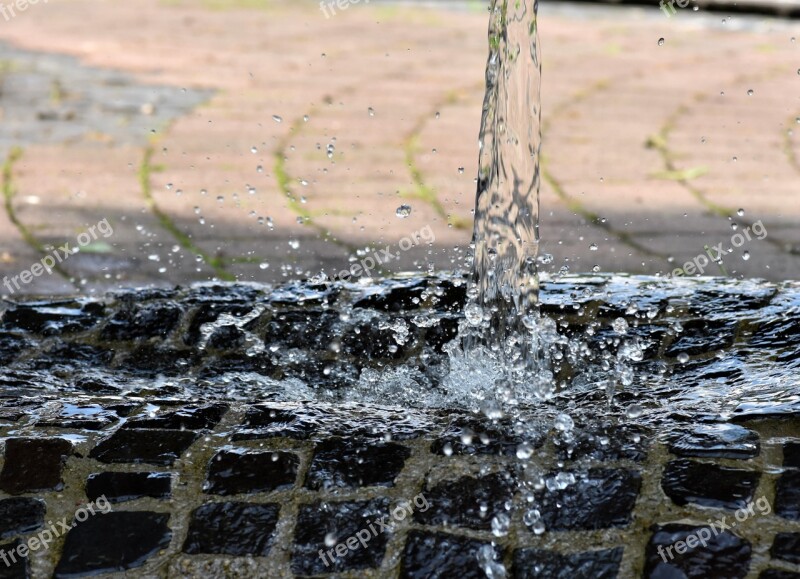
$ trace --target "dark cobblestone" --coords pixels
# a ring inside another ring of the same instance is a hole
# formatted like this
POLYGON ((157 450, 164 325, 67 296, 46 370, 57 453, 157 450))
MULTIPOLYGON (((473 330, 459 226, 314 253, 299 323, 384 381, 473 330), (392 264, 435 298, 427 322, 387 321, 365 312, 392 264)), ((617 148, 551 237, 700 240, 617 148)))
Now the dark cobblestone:
POLYGON ((667 350, 665 355, 675 357, 682 353, 692 356, 729 348, 733 343, 734 339, 735 325, 731 323, 711 321, 706 319, 683 321, 683 331, 667 350))
POLYGON ((661 579, 667 577, 686 577, 690 579, 705 579, 711 577, 734 579, 744 578, 748 572, 751 554, 750 543, 727 531, 723 531, 715 536, 708 527, 699 527, 677 524, 671 524, 656 527, 646 549, 645 579, 661 579), (705 529, 711 537, 703 547, 696 539, 693 548, 687 548, 687 539, 691 536, 696 536, 700 529, 705 529), (678 552, 676 545, 681 540, 683 553, 678 552))
POLYGON ((299 460, 296 454, 281 452, 249 452, 243 449, 222 450, 211 459, 207 479, 203 489, 207 494, 228 495, 271 491, 292 486, 296 481, 299 460))
POLYGON ((169 514, 137 511, 135 512, 110 512, 90 517, 70 530, 65 541, 61 558, 55 570, 55 577, 60 578, 125 570, 140 567, 160 550, 168 546, 173 533, 168 526, 169 514))
POLYGON ((115 314, 104 327, 101 332, 102 339, 114 341, 125 340, 125 341, 144 340, 154 338, 166 338, 176 326, 183 312, 178 306, 170 304, 156 304, 138 305, 124 309, 115 314))
POLYGON ((443 533, 429 533, 413 531, 409 534, 402 557, 401 578, 412 579, 447 579, 455 577, 467 579, 481 579, 487 576, 477 565, 478 553, 483 549, 492 549, 496 559, 502 558, 502 552, 492 547, 491 543, 443 533))
POLYGON ((781 475, 776 485, 775 508, 776 514, 787 519, 796 521, 800 521, 800 471, 787 471, 781 475))
POLYGON ((541 447, 544 441, 543 432, 534 437, 523 437, 515 434, 511 424, 494 422, 475 416, 457 416, 452 419, 444 432, 431 446, 431 452, 442 455, 455 455, 492 454, 514 456, 519 445, 523 442, 527 442, 536 448, 541 447))
POLYGON ((9 543, 0 544, 0 553, 7 554, 7 561, 3 561, 3 565, 0 569, 0 579, 27 579, 31 577, 29 560, 27 556, 23 557, 19 556, 16 551, 23 543, 19 538, 9 543))
POLYGON ((183 545, 183 552, 189 554, 206 554, 266 557, 270 552, 281 506, 274 504, 258 504, 227 502, 205 504, 193 511, 187 537, 183 545))
POLYGON ((775 537, 770 553, 773 558, 789 562, 795 564, 800 564, 800 533, 778 533, 775 537))
POLYGON ((119 503, 146 497, 161 499, 171 498, 172 475, 168 473, 138 472, 104 472, 90 475, 87 480, 86 489, 87 498, 92 501, 104 496, 110 503, 119 503))
POLYGON ((198 437, 198 434, 190 431, 131 429, 121 429, 102 441, 91 451, 89 456, 105 463, 147 463, 157 465, 170 466, 179 458, 198 437))
POLYGON ((696 425, 690 429, 678 431, 670 437, 669 448, 670 452, 682 457, 746 459, 752 458, 758 455, 760 451, 760 446, 758 434, 741 426, 729 424, 696 425))
POLYGON ((215 427, 229 407, 224 404, 212 404, 198 407, 188 406, 175 410, 167 411, 151 417, 135 417, 124 423, 123 428, 135 428, 181 430, 194 430, 211 429, 215 427))
POLYGON ((370 486, 393 486, 395 480, 411 453, 407 447, 392 443, 374 444, 352 439, 332 438, 316 445, 307 476, 305 486, 310 489, 355 488, 370 486))
POLYGON ((46 507, 44 500, 30 498, 17 497, 0 500, 0 540, 39 529, 44 522, 46 507))
POLYGON ((800 441, 796 442, 786 442, 783 447, 784 458, 783 465, 788 468, 800 468, 800 441))
POLYGON ((102 304, 95 302, 85 302, 66 301, 62 302, 35 302, 17 306, 5 312, 2 318, 3 329, 21 330, 45 336, 55 336, 73 333, 92 328, 100 321, 104 308, 102 304))
POLYGON ((613 579, 617 577, 620 563, 623 553, 623 548, 600 550, 577 553, 564 554, 536 549, 521 549, 514 552, 514 576, 518 579, 573 579, 577 578, 596 579, 613 579))
POLYGON ((0 488, 11 494, 18 494, 29 492, 52 490, 59 490, 63 488, 62 473, 66 458, 72 451, 73 447, 71 443, 62 439, 11 438, 5 441, 5 460, 2 472, 0 472, 0 488))
POLYGON ((662 480, 662 488, 675 504, 680 505, 691 503, 707 507, 738 509, 746 506, 752 499, 760 477, 760 473, 681 459, 672 461, 666 466, 662 480))
POLYGON ((575 436, 574 442, 567 447, 559 449, 560 458, 575 460, 584 459, 606 462, 610 461, 629 460, 640 462, 645 460, 650 442, 650 437, 647 429, 639 426, 623 425, 606 425, 598 427, 593 427, 586 429, 579 429, 575 436))

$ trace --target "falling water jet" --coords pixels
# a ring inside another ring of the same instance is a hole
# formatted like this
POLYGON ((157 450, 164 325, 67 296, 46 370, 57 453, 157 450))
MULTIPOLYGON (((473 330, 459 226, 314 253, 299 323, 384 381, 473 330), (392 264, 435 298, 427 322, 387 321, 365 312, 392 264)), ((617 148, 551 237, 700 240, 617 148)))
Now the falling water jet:
POLYGON ((540 89, 541 67, 538 54, 537 25, 538 0, 492 0, 490 5, 489 54, 486 70, 486 90, 481 121, 479 167, 472 249, 472 269, 467 316, 470 326, 464 337, 464 350, 469 353, 481 349, 498 353, 508 379, 514 384, 540 367, 541 357, 537 341, 539 283, 536 262, 538 247, 540 116, 540 89))

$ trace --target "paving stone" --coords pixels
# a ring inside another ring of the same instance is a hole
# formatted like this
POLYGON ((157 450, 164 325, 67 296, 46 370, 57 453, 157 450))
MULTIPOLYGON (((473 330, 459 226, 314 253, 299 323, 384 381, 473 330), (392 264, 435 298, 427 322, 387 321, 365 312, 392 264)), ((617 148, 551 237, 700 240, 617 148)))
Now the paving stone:
POLYGON ((207 479, 203 488, 205 493, 221 495, 230 495, 246 493, 267 492, 290 487, 294 484, 297 477, 299 459, 296 454, 287 452, 256 452, 243 449, 220 450, 210 461, 207 479))
POLYGON ((266 347, 279 346, 281 350, 296 348, 307 350, 326 351, 339 333, 336 329, 340 316, 334 312, 328 312, 313 310, 296 311, 280 312, 267 326, 264 338, 266 347))
POLYGON ((647 429, 639 425, 615 425, 594 426, 589 428, 577 428, 574 432, 574 441, 566 448, 559 448, 559 456, 564 459, 569 458, 573 460, 585 459, 602 462, 625 460, 640 462, 645 460, 650 443, 650 436, 647 429))
POLYGON ((355 299, 353 308, 366 308, 395 313, 405 311, 412 311, 420 308, 424 299, 423 295, 429 285, 426 279, 414 279, 406 281, 393 281, 386 291, 376 291, 377 288, 367 290, 355 299))
POLYGON ((58 578, 120 571, 141 567, 149 559, 169 545, 173 533, 168 526, 169 514, 143 511, 124 511, 118 512, 98 513, 79 523, 67 533, 61 557, 53 575, 58 578))
POLYGON ((161 304, 135 304, 130 309, 125 308, 117 312, 102 329, 101 335, 102 339, 115 341, 122 340, 129 341, 156 338, 166 338, 176 326, 182 314, 182 310, 176 305, 167 303, 161 304))
POLYGON ((613 579, 617 578, 619 567, 623 553, 623 548, 618 548, 565 554, 537 549, 519 549, 514 552, 514 576, 518 579, 572 579, 576 578, 613 579))
POLYGON ((38 491, 59 490, 63 488, 62 473, 66 458, 72 451, 72 444, 64 439, 52 438, 10 438, 5 441, 5 462, 0 477, 0 488, 11 494, 18 494, 38 491))
POLYGON ((497 473, 477 478, 466 476, 453 480, 439 483, 432 488, 427 486, 423 493, 430 506, 426 511, 415 510, 413 519, 420 524, 463 527, 481 530, 490 530, 493 516, 505 512, 505 503, 513 497, 515 485, 512 477, 506 473, 497 473))
POLYGON ((234 350, 243 346, 246 340, 246 333, 232 324, 217 327, 210 336, 207 342, 206 347, 210 349, 219 350, 234 350))
POLYGON ((518 446, 524 442, 528 442, 535 448, 541 447, 544 442, 544 432, 532 437, 524 437, 516 434, 512 425, 508 423, 495 422, 475 416, 455 416, 450 422, 440 437, 435 440, 431 446, 431 452, 441 455, 477 455, 491 454, 511 456, 515 456, 518 446))
POLYGON ((22 351, 30 347, 31 343, 24 338, 10 333, 0 332, 0 364, 7 365, 11 363, 22 351))
POLYGON ((800 471, 787 471, 782 474, 776 484, 776 493, 774 505, 775 513, 781 517, 795 521, 800 521, 800 471))
POLYGON ((99 322, 104 309, 102 304, 94 302, 81 303, 74 301, 64 301, 62 302, 35 302, 17 306, 5 312, 2 319, 3 328, 21 330, 46 336, 55 336, 72 333, 91 328, 99 322))
POLYGON ((768 569, 761 572, 758 579, 800 579, 800 573, 797 573, 789 571, 774 569, 768 569))
POLYGON ((120 429, 109 437, 101 441, 90 453, 90 457, 105 463, 147 463, 156 465, 171 466, 189 447, 200 435, 190 431, 167 430, 120 429))
POLYGON ((760 473, 682 459, 668 462, 664 471, 661 484, 662 488, 674 503, 681 506, 690 503, 706 507, 737 509, 745 507, 752 499, 760 478, 760 473))
POLYGON ((744 427, 732 424, 700 424, 687 429, 681 430, 670 436, 669 445, 669 451, 673 454, 684 457, 747 459, 757 456, 760 451, 760 446, 758 434, 744 427))
POLYGON ((371 486, 394 486, 394 481, 404 467, 406 460, 412 452, 406 447, 392 443, 375 444, 353 439, 331 438, 316 445, 306 479, 305 488, 316 490, 338 488, 355 488, 371 486))
POLYGON ((184 374, 190 368, 192 361, 192 352, 185 350, 178 350, 171 348, 160 348, 147 344, 131 350, 120 363, 121 368, 134 375, 154 378, 160 375, 175 376, 184 374))
POLYGON ((108 426, 117 422, 119 418, 115 412, 109 411, 97 404, 88 404, 78 405, 69 403, 65 403, 62 408, 60 413, 56 417, 49 419, 42 419, 37 422, 37 426, 44 427, 53 427, 68 428, 72 429, 81 428, 88 430, 100 430, 108 426))
POLYGON ((266 557, 272 545, 281 505, 273 504, 257 504, 230 502, 206 503, 193 511, 186 540, 183 546, 183 552, 189 554, 201 554, 266 557))
POLYGON ((784 532, 776 534, 770 553, 773 558, 789 562, 795 564, 800 564, 800 533, 795 533, 784 532))
POLYGON ((449 534, 415 531, 411 531, 408 535, 402 557, 400 577, 410 579, 446 579, 454 577, 482 579, 487 575, 478 565, 478 554, 488 549, 498 560, 502 558, 502 552, 487 541, 482 541, 449 534))
POLYGON ((197 344, 201 337, 201 328, 205 325, 216 321, 221 315, 225 314, 238 317, 244 316, 253 310, 253 304, 244 302, 242 303, 205 303, 199 306, 194 314, 185 334, 183 340, 185 344, 193 346, 197 344))
POLYGON ((29 498, 16 497, 0 500, 0 540, 39 529, 43 525, 46 508, 44 500, 29 498))
MULTIPOLYGON (((621 469, 617 470, 596 468, 583 472, 572 473, 576 481, 563 489, 548 490, 543 489, 535 493, 542 520, 547 531, 556 531, 602 529, 614 527, 624 527, 630 523, 632 513, 641 485, 641 475, 637 472, 621 469)), ((550 473, 549 478, 555 477, 559 473, 550 473)))
POLYGON ((383 559, 390 531, 381 532, 377 521, 382 520, 385 524, 389 518, 389 500, 385 498, 377 498, 367 501, 337 502, 317 502, 300 506, 296 525, 291 563, 292 571, 298 575, 313 575, 338 572, 353 571, 378 567, 383 559), (370 540, 366 540, 366 533, 362 534, 366 547, 359 542, 351 540, 349 546, 347 541, 361 531, 372 530, 370 540), (336 546, 329 546, 331 536, 336 542, 336 546), (319 550, 323 550, 324 560, 320 555, 319 550))
POLYGON ((136 416, 127 421, 121 428, 142 429, 193 430, 212 429, 219 423, 229 406, 220 403, 201 406, 188 405, 176 410, 170 411, 168 406, 162 407, 162 411, 155 416, 136 416))
POLYGON ((783 463, 784 467, 791 468, 800 468, 800 442, 786 442, 783 447, 784 460, 783 463))
POLYGON ((59 341, 45 353, 35 360, 35 366, 41 368, 48 368, 54 365, 64 365, 68 366, 85 365, 105 366, 111 362, 114 356, 114 351, 103 347, 59 341))
POLYGON ((24 543, 19 538, 9 543, 0 544, 0 559, 3 563, 0 567, 0 579, 27 579, 31 577, 29 560, 27 556, 21 558, 16 550, 24 543))
POLYGON ((735 324, 731 323, 714 321, 706 319, 683 321, 683 331, 667 350, 665 355, 675 357, 682 353, 692 356, 729 348, 733 343, 734 338, 735 324))
POLYGON ((86 496, 92 501, 102 496, 112 503, 119 503, 146 497, 161 499, 171 498, 172 473, 136 472, 104 472, 89 475, 86 486, 86 496))
POLYGON ((416 326, 403 318, 398 318, 409 328, 409 334, 403 344, 399 344, 396 338, 396 331, 391 328, 382 328, 374 321, 359 323, 347 328, 342 335, 341 348, 345 354, 369 361, 384 360, 398 360, 404 358, 417 346, 420 332, 416 326))
POLYGON ((690 579, 704 579, 708 577, 724 577, 730 579, 739 579, 745 577, 748 572, 752 550, 749 542, 728 531, 723 531, 715 536, 709 527, 698 527, 680 524, 670 524, 654 527, 654 533, 646 547, 644 577, 648 579, 658 579, 666 577, 686 577, 690 579), (711 535, 704 546, 696 540, 692 540, 695 548, 689 548, 686 542, 690 536, 699 538, 700 529, 711 535), (680 546, 684 553, 679 553, 675 545, 678 541, 682 542, 680 546))

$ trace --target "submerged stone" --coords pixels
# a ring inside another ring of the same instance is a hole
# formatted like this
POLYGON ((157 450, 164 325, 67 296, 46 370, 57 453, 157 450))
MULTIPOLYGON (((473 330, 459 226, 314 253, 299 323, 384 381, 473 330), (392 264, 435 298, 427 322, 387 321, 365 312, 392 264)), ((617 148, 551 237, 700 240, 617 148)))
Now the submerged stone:
POLYGON ((728 531, 722 531, 716 534, 708 527, 703 527, 678 524, 668 524, 661 526, 657 525, 646 548, 644 578, 649 579, 660 579, 676 577, 685 577, 689 579, 705 579, 711 577, 723 577, 727 579, 742 579, 748 574, 752 549, 749 542, 728 531), (700 536, 707 538, 704 544, 699 541, 700 536))
POLYGON ((783 449, 784 458, 783 463, 784 467, 791 468, 800 468, 800 441, 796 442, 788 442, 784 444, 783 449))
POLYGON ((93 501, 104 496, 110 503, 118 503, 146 497, 160 499, 171 497, 172 477, 171 473, 135 472, 103 472, 89 475, 86 485, 86 496, 93 501))
MULTIPOLYGON (((46 506, 44 501, 40 499, 17 497, 0 500, 0 539, 3 539, 36 530, 44 524, 46 506)), ((0 567, 0 577, 2 572, 2 567, 0 567)))
POLYGON ((162 411, 154 416, 135 417, 127 421, 121 428, 135 428, 181 430, 201 430, 214 428, 228 409, 227 405, 219 403, 201 406, 188 405, 177 410, 170 411, 168 406, 162 409, 162 411))
POLYGON ((794 533, 785 532, 776 534, 770 553, 773 558, 789 562, 795 564, 800 564, 800 533, 794 533))
POLYGON ((502 560, 502 552, 487 541, 483 541, 442 533, 411 531, 408 536, 402 556, 400 577, 406 579, 446 579, 454 577, 476 579, 486 577, 485 573, 478 565, 478 557, 482 550, 489 549, 497 560, 502 560))
POLYGON ((140 567, 160 550, 168 547, 173 533, 168 526, 169 514, 141 511, 133 512, 112 512, 95 514, 82 522, 78 522, 67 534, 61 557, 55 571, 55 577, 62 578, 84 575, 122 571, 140 567))
POLYGON ((669 445, 670 452, 681 457, 748 459, 757 456, 760 450, 760 446, 758 434, 744 427, 732 424, 701 424, 688 429, 678 431, 670 436, 669 445))
POLYGON ((514 556, 514 576, 518 579, 574 579, 578 578, 605 579, 616 579, 623 553, 623 548, 606 549, 564 554, 540 549, 528 548, 515 551, 514 556))
POLYGON ((800 521, 800 471, 794 470, 782 473, 776 485, 775 506, 774 504, 775 513, 781 517, 795 521, 800 521))
POLYGON ((10 494, 18 494, 37 491, 56 490, 63 488, 62 473, 67 456, 72 452, 73 446, 69 441, 57 438, 10 438, 5 441, 5 459, 2 472, 0 472, 0 488, 10 494))
POLYGON ((191 431, 144 429, 119 429, 92 449, 89 456, 105 463, 146 463, 167 466, 171 466, 194 442, 200 435, 191 431))
POLYGON ((207 478, 203 488, 204 492, 211 494, 228 495, 271 491, 291 487, 296 480, 299 462, 297 455, 289 452, 249 451, 242 449, 229 449, 218 452, 210 461, 207 478))
POLYGON ((760 473, 682 459, 678 459, 667 464, 662 479, 662 488, 675 504, 680 505, 691 503, 703 506, 730 509, 739 509, 745 507, 752 499, 760 478, 760 473))
POLYGON ((304 486, 313 490, 340 488, 355 488, 371 486, 379 486, 392 487, 411 452, 407 447, 392 443, 374 444, 353 439, 331 438, 316 445, 304 486))
POLYGON ((276 504, 256 504, 236 502, 222 502, 220 503, 209 503, 195 509, 192 514, 187 537, 183 545, 183 552, 189 554, 201 554, 266 557, 269 553, 272 544, 280 510, 280 506, 276 504))

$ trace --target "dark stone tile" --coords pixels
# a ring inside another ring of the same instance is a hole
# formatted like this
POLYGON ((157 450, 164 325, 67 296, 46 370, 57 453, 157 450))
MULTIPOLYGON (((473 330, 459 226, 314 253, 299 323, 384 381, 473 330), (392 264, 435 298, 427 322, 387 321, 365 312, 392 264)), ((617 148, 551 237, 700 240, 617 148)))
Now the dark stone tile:
POLYGON ((233 324, 226 325, 217 327, 210 336, 206 344, 206 348, 216 350, 234 350, 242 347, 245 343, 246 335, 243 331, 233 324))
POLYGON ((514 576, 518 579, 574 579, 578 578, 595 579, 616 579, 623 553, 623 547, 613 549, 599 550, 565 554, 537 549, 520 549, 514 552, 514 576))
POLYGON ((107 366, 113 359, 114 355, 114 351, 109 349, 88 344, 84 344, 64 342, 59 342, 35 360, 34 365, 38 368, 43 369, 47 369, 54 365, 75 366, 107 366))
POLYGON ((11 494, 18 494, 37 491, 59 490, 64 487, 61 478, 66 457, 72 452, 72 444, 64 439, 54 438, 11 438, 5 441, 5 462, 0 477, 0 488, 11 494))
POLYGON ((414 515, 415 522, 428 525, 442 525, 464 527, 481 530, 490 530, 493 517, 498 514, 506 512, 504 504, 513 497, 515 486, 513 478, 508 473, 496 473, 478 478, 466 476, 450 481, 441 482, 432 488, 427 488, 423 493, 430 506, 426 511, 415 510, 414 515), (486 510, 481 510, 481 506, 485 506, 486 510))
POLYGON ((0 500, 0 539, 3 539, 35 530, 43 525, 46 509, 45 501, 39 499, 17 497, 0 500))
POLYGON ((105 463, 146 463, 167 466, 172 465, 189 447, 200 435, 190 431, 169 430, 119 429, 114 434, 98 443, 90 453, 90 457, 105 463))
MULTIPOLYGON (((606 469, 591 469, 585 472, 572 473, 576 481, 561 490, 557 486, 553 490, 543 489, 535 492, 545 530, 553 531, 592 530, 627 526, 630 522, 632 513, 641 485, 641 477, 639 473, 622 469, 618 470, 606 469)), ((551 472, 550 479, 557 474, 551 472)))
POLYGON ((728 458, 733 459, 748 459, 757 456, 760 451, 760 446, 758 434, 744 427, 732 424, 700 424, 688 429, 681 430, 670 436, 669 443, 669 449, 671 453, 683 457, 728 458))
POLYGON ((205 360, 205 364, 198 374, 198 377, 202 379, 214 379, 229 373, 255 373, 264 376, 275 377, 276 368, 269 356, 265 354, 251 356, 240 352, 234 352, 215 358, 210 358, 205 360))
POLYGON ((487 575, 477 562, 481 552, 489 552, 498 560, 502 558, 502 552, 492 546, 491 543, 448 534, 411 531, 408 536, 402 557, 400 577, 404 579, 450 579, 456 577, 463 579, 485 579, 487 575))
POLYGON ((11 363, 21 352, 33 346, 31 342, 22 337, 13 334, 0 332, 0 364, 7 365, 11 363))
POLYGON ((761 473, 690 461, 683 458, 669 462, 666 466, 661 483, 662 488, 674 503, 681 506, 690 503, 706 507, 733 509, 739 509, 746 506, 752 499, 761 473))
POLYGON ((635 425, 606 425, 577 428, 574 432, 575 441, 566 448, 559 448, 559 458, 572 460, 587 459, 592 461, 605 462, 624 460, 640 462, 646 459, 650 441, 649 431, 643 427, 635 425))
POLYGON ((161 409, 162 411, 155 416, 136 416, 126 422, 121 428, 144 429, 189 430, 212 429, 218 424, 227 410, 227 405, 220 403, 201 406, 188 405, 182 408, 170 411, 168 406, 161 409))
POLYGON ((89 475, 86 486, 87 497, 92 501, 104 495, 110 503, 117 503, 147 497, 159 499, 171 497, 172 473, 132 472, 103 472, 89 475))
POLYGON ((166 338, 175 327, 180 319, 182 312, 181 308, 176 305, 167 303, 161 304, 133 304, 118 311, 107 323, 101 331, 101 338, 105 340, 118 341, 130 341, 157 338, 166 338))
POLYGON ((210 461, 207 479, 202 490, 208 494, 227 495, 261 492, 267 492, 290 487, 296 482, 299 459, 294 453, 268 451, 256 452, 243 449, 220 450, 210 461))
POLYGON ((776 492, 774 508, 776 514, 784 518, 796 521, 800 521, 800 471, 787 471, 782 474, 776 485, 776 492))
POLYGON ((691 579, 703 579, 714 577, 729 579, 741 579, 747 575, 750 563, 751 553, 750 543, 727 531, 723 531, 715 536, 709 527, 700 527, 678 524, 669 524, 662 526, 656 526, 645 551, 645 579, 658 579, 684 577, 691 579), (710 536, 704 547, 699 541, 701 529, 710 536), (690 549, 687 540, 692 541, 694 547, 690 549), (681 545, 682 554, 677 551, 677 546, 681 545), (697 538, 690 540, 690 536, 697 538), (680 545, 675 544, 680 541, 680 545))
POLYGON ((0 561, 3 561, 0 565, 0 579, 27 579, 31 576, 28 556, 20 557, 18 550, 19 546, 28 545, 19 539, 12 541, 12 542, 0 545, 0 561))
POLYGON ((405 281, 399 281, 389 280, 367 290, 361 296, 356 298, 353 307, 358 308, 366 308, 395 313, 419 309, 423 304, 423 294, 427 288, 427 281, 423 279, 416 279, 405 281))
POLYGON ((74 301, 50 301, 46 302, 33 302, 20 305, 6 311, 3 315, 2 320, 3 328, 8 329, 25 331, 46 336, 55 336, 73 333, 91 328, 98 323, 104 309, 103 305, 95 302, 88 302, 82 303, 74 301))
POLYGON ((315 490, 335 488, 354 488, 372 486, 382 486, 391 487, 411 453, 407 447, 392 443, 368 443, 354 439, 330 438, 316 445, 305 483, 306 487, 315 490))
POLYGON ((199 306, 193 317, 183 338, 184 344, 192 346, 197 345, 201 337, 201 329, 203 325, 216 321, 221 315, 226 314, 239 317, 245 315, 253 310, 253 303, 207 303, 199 306))
POLYGON ((185 374, 193 363, 193 352, 185 350, 178 350, 171 348, 159 348, 149 344, 144 344, 129 352, 124 356, 119 369, 131 375, 155 378, 159 375, 175 376, 185 374))
POLYGON ((800 564, 800 533, 794 533, 785 532, 776 534, 770 553, 773 558, 789 562, 795 564, 800 564))
POLYGON ((168 526, 169 514, 141 511, 122 511, 96 514, 77 524, 67 534, 61 557, 55 570, 55 577, 61 578, 122 571, 139 567, 170 543, 172 532, 168 526))
POLYGON ((317 310, 302 310, 277 313, 273 319, 267 325, 264 337, 265 344, 269 347, 278 345, 282 351, 295 348, 310 351, 327 351, 330 345, 341 333, 335 328, 339 322, 339 316, 337 312, 317 310))
POLYGON ((300 506, 296 525, 291 566, 295 575, 314 575, 328 573, 352 571, 378 567, 383 559, 388 539, 388 532, 381 532, 378 522, 389 523, 389 499, 377 498, 369 501, 341 502, 318 502, 300 506), (347 541, 361 531, 364 545, 357 540, 348 545, 347 541), (326 537, 334 539, 337 546, 329 546, 326 537), (371 533, 367 539, 366 532, 371 533))
POLYGON ((231 502, 206 503, 193 511, 186 540, 183 546, 183 552, 189 554, 201 554, 267 557, 272 544, 281 506, 274 504, 255 504, 231 502))
POLYGON ((783 447, 784 460, 783 461, 783 466, 790 468, 800 468, 800 442, 786 442, 783 447))
POLYGON ((118 417, 115 412, 109 411, 97 404, 83 404, 79 405, 70 403, 64 403, 60 413, 55 417, 38 421, 36 426, 45 427, 54 427, 75 429, 100 430, 118 421, 118 417))
POLYGON ((696 319, 683 322, 683 331, 669 347, 665 354, 671 357, 675 357, 682 353, 692 356, 729 348, 733 344, 735 331, 735 323, 703 319, 696 319))
POLYGON ((544 442, 544 434, 526 438, 516 434, 512 424, 505 422, 495 422, 476 416, 455 416, 441 435, 431 444, 431 452, 440 455, 496 455, 515 456, 518 446, 526 441, 535 448, 541 447, 544 442))

